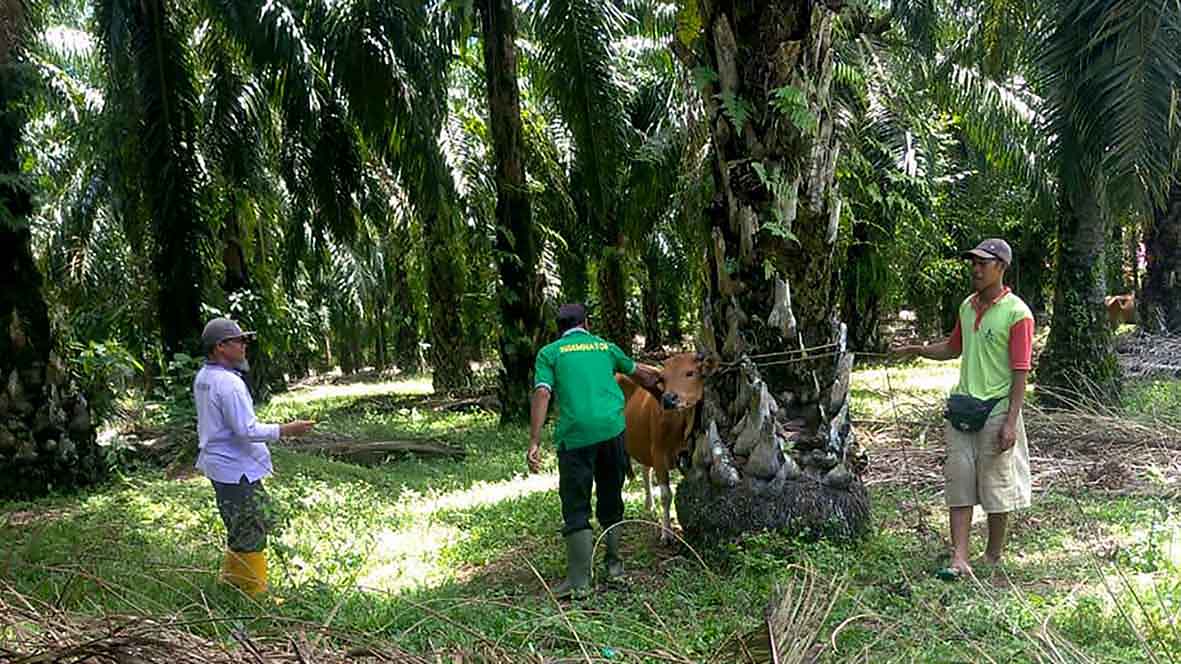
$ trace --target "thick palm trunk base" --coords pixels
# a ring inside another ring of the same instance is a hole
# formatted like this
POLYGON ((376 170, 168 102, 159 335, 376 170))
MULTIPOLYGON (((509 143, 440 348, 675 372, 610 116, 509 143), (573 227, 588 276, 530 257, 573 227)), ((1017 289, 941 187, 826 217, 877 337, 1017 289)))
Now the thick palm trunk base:
POLYGON ((1046 349, 1040 359, 1037 375, 1039 398, 1044 405, 1051 407, 1075 408, 1091 402, 1107 405, 1119 405, 1121 396, 1121 371, 1115 354, 1104 301, 1106 290, 1103 259, 1107 234, 1099 202, 1090 190, 1072 197, 1063 196, 1059 216, 1059 254, 1052 323, 1046 349))
POLYGON ((829 488, 816 476, 804 474, 790 480, 782 473, 771 481, 745 481, 734 489, 721 488, 704 481, 682 483, 677 489, 675 501, 678 517, 687 539, 694 541, 722 541, 744 533, 765 530, 780 530, 812 536, 839 539, 852 539, 865 534, 870 528, 870 501, 868 493, 861 481, 857 480, 844 489, 829 488))

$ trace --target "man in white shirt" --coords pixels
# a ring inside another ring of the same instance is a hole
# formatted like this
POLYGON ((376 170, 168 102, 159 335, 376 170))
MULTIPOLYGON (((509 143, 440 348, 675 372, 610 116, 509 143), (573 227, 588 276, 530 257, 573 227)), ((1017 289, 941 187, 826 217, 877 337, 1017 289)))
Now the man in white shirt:
POLYGON ((218 508, 227 532, 227 547, 220 578, 253 596, 267 590, 267 565, 265 552, 268 523, 268 498, 261 481, 273 472, 267 441, 304 434, 315 424, 309 421, 294 421, 283 425, 258 423, 254 412, 252 400, 240 373, 248 369, 246 347, 254 332, 244 332, 236 322, 220 317, 207 322, 202 335, 202 343, 207 355, 207 361, 195 378, 193 388, 198 420, 199 453, 196 466, 213 484, 218 508))

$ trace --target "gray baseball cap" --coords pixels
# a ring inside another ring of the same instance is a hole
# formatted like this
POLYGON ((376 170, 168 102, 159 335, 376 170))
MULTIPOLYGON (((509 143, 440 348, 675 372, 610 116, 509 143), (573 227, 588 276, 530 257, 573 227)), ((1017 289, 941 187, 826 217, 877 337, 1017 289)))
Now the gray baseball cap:
POLYGON ((244 337, 249 338, 256 336, 255 332, 242 330, 238 323, 228 318, 218 317, 209 321, 205 326, 201 336, 201 341, 204 348, 208 350, 220 343, 227 340, 244 337))
POLYGON ((973 257, 977 257, 985 259, 999 259, 1006 266, 1010 266, 1012 261, 1012 251, 1009 245, 1005 240, 997 238, 990 238, 983 241, 973 249, 963 252, 960 257, 967 259, 973 257))

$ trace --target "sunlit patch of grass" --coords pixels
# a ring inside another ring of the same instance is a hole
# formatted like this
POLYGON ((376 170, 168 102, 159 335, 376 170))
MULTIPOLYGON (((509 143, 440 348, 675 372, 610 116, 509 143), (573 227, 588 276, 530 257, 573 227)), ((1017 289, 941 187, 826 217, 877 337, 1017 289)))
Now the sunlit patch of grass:
POLYGON ((923 411, 942 401, 959 380, 959 360, 940 362, 921 359, 904 365, 879 365, 855 371, 851 384, 852 414, 855 419, 890 419, 896 416, 905 418, 915 411, 923 411))
POLYGON ((1149 380, 1130 381, 1125 385, 1123 397, 1125 407, 1130 414, 1152 420, 1167 422, 1175 426, 1181 425, 1181 381, 1174 378, 1158 378, 1149 380))
POLYGON ((412 376, 396 380, 373 383, 354 383, 342 385, 321 385, 297 389, 275 396, 270 403, 278 408, 287 405, 306 404, 317 400, 372 396, 386 394, 411 395, 428 395, 433 393, 431 378, 427 376, 412 376))

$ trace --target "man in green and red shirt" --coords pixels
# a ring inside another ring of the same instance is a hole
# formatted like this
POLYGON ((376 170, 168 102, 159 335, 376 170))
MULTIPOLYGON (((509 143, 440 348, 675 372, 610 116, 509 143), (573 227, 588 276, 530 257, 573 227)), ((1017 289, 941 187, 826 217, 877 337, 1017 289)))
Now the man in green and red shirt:
POLYGON ((610 527, 622 521, 624 510, 622 492, 628 461, 624 440, 624 396, 615 379, 616 372, 631 376, 645 388, 654 388, 660 378, 657 372, 637 364, 616 345, 591 334, 587 329, 585 306, 578 303, 560 306, 558 314, 559 339, 541 349, 535 362, 535 389, 531 404, 531 430, 527 461, 531 473, 540 470, 540 435, 551 397, 556 397, 560 411, 554 437, 558 456, 559 488, 564 526, 562 530, 567 550, 567 580, 554 589, 554 596, 561 598, 585 594, 590 588, 590 571, 594 540, 589 520, 590 516, 592 484, 597 487, 597 518, 605 533, 609 578, 623 575, 623 566, 619 551, 619 529, 610 527))
POLYGON ((1011 248, 1003 239, 988 239, 961 256, 971 261, 974 293, 961 304, 957 323, 950 337, 943 342, 920 346, 901 346, 895 352, 904 355, 916 355, 935 360, 961 358, 960 379, 949 400, 945 433, 947 457, 945 465, 946 499, 949 507, 953 554, 949 566, 938 573, 942 578, 953 579, 971 571, 969 559, 969 532, 974 506, 979 504, 988 516, 988 540, 984 560, 992 565, 1000 562, 1006 538, 1008 513, 1030 505, 1031 491, 1028 448, 1022 414, 1027 375, 1031 368, 1034 321, 1031 311, 1023 301, 1004 286, 1003 277, 1012 260, 1011 248), (961 414, 973 410, 982 416, 975 418, 961 414))

